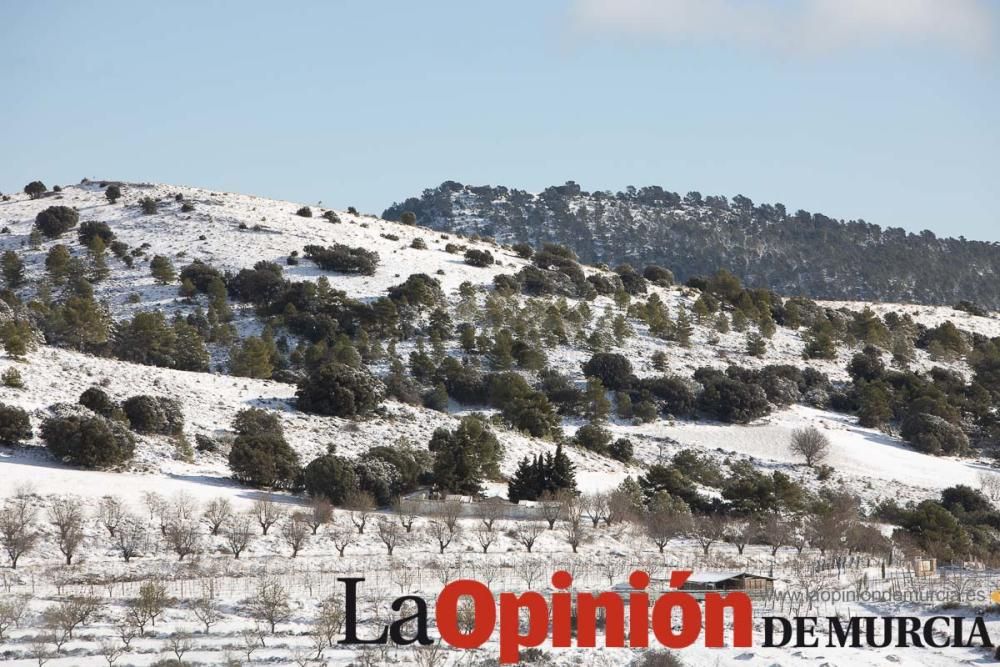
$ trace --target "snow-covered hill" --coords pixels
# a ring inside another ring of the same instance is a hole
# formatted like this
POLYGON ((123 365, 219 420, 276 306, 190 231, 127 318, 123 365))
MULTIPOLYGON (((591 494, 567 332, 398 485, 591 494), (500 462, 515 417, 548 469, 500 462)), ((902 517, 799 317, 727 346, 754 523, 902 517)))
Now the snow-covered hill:
MULTIPOLYGON (((108 252, 106 277, 94 282, 94 293, 117 323, 150 309, 184 317, 207 307, 208 296, 179 297, 177 281, 160 285, 149 272, 152 257, 167 257, 179 269, 196 259, 231 274, 266 261, 281 265, 287 281, 316 281, 321 277, 351 298, 370 304, 415 273, 438 279, 455 320, 487 320, 491 309, 509 312, 541 305, 565 313, 587 306, 577 334, 545 349, 546 366, 569 377, 577 388, 587 386, 581 367, 601 344, 627 358, 639 379, 670 375, 689 381, 697 369, 737 366, 752 370, 777 365, 811 368, 839 386, 849 383, 847 365, 864 344, 838 342, 831 358, 802 359, 809 333, 803 328, 778 326, 758 357, 748 354, 748 333, 694 320, 688 344, 656 335, 611 295, 592 298, 514 295, 502 303, 491 300, 496 276, 517 273, 532 263, 506 245, 339 210, 328 219, 324 205, 311 204, 311 218, 299 214, 302 204, 182 186, 123 183, 121 200, 112 204, 105 197, 106 183, 88 181, 36 199, 16 194, 0 203, 0 252, 13 251, 25 262, 24 282, 15 288, 18 310, 48 298, 46 256, 59 243, 83 262, 92 261, 72 230, 56 240, 31 236, 37 214, 52 205, 78 210, 80 222, 104 222, 133 255, 132 266, 108 252), (343 244, 377 252, 381 260, 373 276, 324 271, 301 255, 305 246, 343 244), (495 263, 474 267, 462 259, 466 247, 490 252, 495 263), (607 339, 617 316, 627 321, 628 336, 607 339), (156 213, 144 213, 139 203, 146 197, 157 201, 156 213), (462 314, 468 303, 472 286, 474 312, 462 314)), ((205 503, 224 496, 243 510, 265 494, 234 482, 224 451, 180 452, 176 436, 139 435, 134 459, 113 471, 82 470, 56 460, 45 447, 37 429, 56 403, 74 403, 89 387, 100 386, 117 402, 142 393, 179 400, 188 443, 204 435, 225 442, 237 412, 252 406, 278 412, 286 439, 305 464, 334 447, 337 454, 354 459, 375 446, 405 443, 425 450, 436 428, 455 428, 463 416, 475 412, 498 417, 495 407, 449 401, 446 412, 387 399, 378 413, 360 420, 306 413, 296 408, 296 384, 229 374, 229 346, 210 342, 211 371, 195 372, 137 364, 41 343, 21 358, 6 352, 0 360, 0 373, 17 368, 25 386, 0 386, 0 404, 26 409, 36 432, 18 447, 0 447, 0 499, 23 493, 27 484, 47 508, 52 496, 71 494, 92 510, 103 496, 113 494, 139 512, 151 493, 205 503)), ((880 500, 921 501, 957 485, 978 486, 983 475, 994 475, 985 457, 943 457, 920 453, 888 429, 861 428, 855 416, 808 404, 803 396, 744 426, 659 414, 647 423, 611 414, 606 425, 614 437, 631 440, 635 457, 626 463, 566 442, 581 492, 608 491, 688 448, 725 466, 743 460, 766 472, 781 471, 808 489, 846 489, 858 495, 868 509, 880 500), (792 432, 813 425, 830 439, 829 475, 822 480, 788 449, 792 432)), ((370 531, 349 551, 348 565, 334 557, 327 537, 317 538, 292 566, 278 537, 263 538, 249 551, 251 565, 214 572, 228 585, 225 639, 215 642, 206 635, 193 656, 209 665, 238 648, 247 578, 273 567, 294 590, 297 619, 313 612, 319 598, 311 587, 337 568, 378 571, 385 592, 394 589, 398 572, 422 562, 425 591, 433 588, 436 548, 412 535, 394 559, 377 554, 383 548, 370 531)), ((574 555, 550 532, 540 543, 541 559, 565 561, 602 586, 601 562, 660 567, 670 563, 710 567, 695 543, 678 538, 665 558, 643 539, 641 526, 597 529, 574 555)), ((905 314, 929 329, 949 320, 964 331, 986 338, 1000 336, 1000 321, 994 313, 979 316, 941 306, 831 300, 817 305, 834 311, 905 314)), ((523 458, 556 451, 553 439, 532 437, 496 419, 490 425, 504 449, 499 478, 489 482, 489 493, 505 494, 507 479, 523 458)), ((777 561, 760 545, 722 556, 714 565, 755 569, 792 567, 793 550, 777 561)), ((124 578, 129 570, 106 545, 94 547, 80 563, 61 574, 79 580, 111 567, 124 578)), ((696 313, 699 289, 649 284, 646 296, 655 294, 670 313, 696 313)), ((496 565, 512 583, 523 562, 512 527, 494 546, 496 565)), ((259 651, 278 664, 290 664, 292 652, 304 646, 309 624, 293 619, 281 646, 259 651)), ((698 664, 770 664, 784 657, 773 652, 743 655, 702 650, 691 656, 698 664)), ((923 348, 914 350, 910 368, 921 373, 940 366, 972 378, 967 357, 942 360, 923 348)), ((44 548, 26 554, 17 571, 49 575, 58 554, 49 540, 44 548)), ((231 301, 239 337, 259 335, 265 324, 250 304, 231 301)), ((177 587, 199 583, 224 559, 222 542, 215 539, 192 568, 203 568, 177 587)), ((86 635, 73 654, 51 660, 52 665, 104 664, 86 635)), ((160 541, 150 550, 146 575, 172 570, 170 550, 160 541)), ((475 520, 463 520, 466 531, 454 550, 471 559, 478 551, 475 520)), ((392 344, 403 365, 411 353, 436 344, 412 335, 392 344)), ((11 658, 18 665, 32 661, 29 629, 19 629, 11 658)), ((133 664, 147 664, 164 649, 167 634, 149 639, 149 654, 133 664)), ((570 437, 586 423, 578 414, 562 417, 562 430, 570 437)), ((462 345, 455 339, 438 342, 441 354, 463 357, 462 345)), ((352 652, 328 650, 330 664, 346 664, 357 657, 352 652)), ((290 506, 306 508, 306 497, 283 491, 277 495, 290 506)), ((369 364, 373 373, 386 378, 392 365, 384 358, 369 364)), ((632 654, 601 653, 604 664, 625 664, 632 654)), ((166 627, 195 626, 178 609, 166 627)), ((107 541, 92 525, 87 538, 94 546, 107 541)), ((555 653, 563 665, 582 658, 568 651, 555 653)), ((59 595, 43 586, 34 606, 59 595)), ((608 269, 586 267, 589 275, 615 277, 608 269)), ((25 590, 25 581, 12 573, 11 589, 25 590)), ((111 636, 111 624, 102 620, 98 634, 111 636)), ((482 562, 460 566, 475 575, 482 562)), ((950 664, 936 652, 933 664, 950 664)), ((288 334, 290 349, 302 341, 288 334)), ((134 592, 112 593, 123 600, 134 592)))
MULTIPOLYGON (((148 262, 155 255, 169 256, 178 267, 197 259, 229 272, 251 267, 259 261, 283 263, 289 254, 311 244, 341 243, 377 251, 383 262, 374 276, 328 274, 306 261, 284 269, 290 280, 313 280, 326 274, 333 287, 365 301, 378 297, 413 273, 425 273, 438 279, 452 300, 463 281, 489 288, 495 275, 516 272, 530 262, 494 244, 461 239, 462 244, 489 250, 498 257, 497 263, 483 268, 466 265, 461 255, 445 252, 446 234, 337 210, 341 223, 335 225, 322 217, 323 207, 312 205, 313 218, 296 215, 302 204, 173 185, 126 184, 121 201, 113 205, 105 199, 103 183, 89 181, 36 201, 21 195, 0 203, 1 250, 16 249, 25 256, 29 286, 44 275, 46 251, 70 236, 44 242, 36 249, 27 249, 35 215, 51 205, 65 205, 79 210, 81 220, 106 222, 122 242, 145 251, 131 269, 111 256, 109 278, 96 284, 96 292, 117 320, 151 308, 188 314, 197 306, 177 296, 177 285, 158 285, 149 273, 148 262), (159 212, 146 216, 136 204, 146 196, 160 201, 159 212), (426 241, 426 250, 411 247, 417 237, 426 241), (194 211, 181 213, 182 204, 193 205, 194 211)), ((390 403, 400 416, 391 423, 362 422, 344 434, 342 420, 303 414, 293 409, 294 386, 271 381, 158 369, 44 347, 29 356, 27 362, 6 362, 22 369, 29 380, 27 389, 0 388, 3 402, 21 405, 41 415, 49 404, 74 401, 86 387, 106 381, 116 399, 144 392, 181 398, 190 435, 226 430, 236 411, 249 405, 282 410, 289 439, 306 461, 322 452, 329 443, 354 456, 377 442, 404 437, 423 445, 433 429, 448 420, 438 412, 390 403)), ((667 350, 671 371, 685 377, 702 365, 724 368, 732 362, 751 367, 780 363, 802 365, 802 334, 779 327, 762 359, 746 355, 743 333, 721 333, 695 326, 692 345, 686 348, 642 333, 624 342, 622 349, 640 376, 656 374, 650 359, 654 350, 667 350)), ((638 426, 617 422, 614 431, 637 439, 637 451, 648 462, 660 439, 670 437, 679 444, 744 453, 767 463, 786 466, 792 462, 776 434, 771 449, 758 447, 760 427, 655 424, 638 426)), ((974 468, 962 461, 950 475, 909 474, 912 469, 885 455, 857 466, 859 449, 848 444, 839 470, 848 478, 890 480, 904 487, 931 489, 974 477, 974 468)), ((1000 335, 1000 320, 941 307, 855 302, 827 302, 828 307, 909 313, 917 323, 933 326, 948 319, 985 336, 1000 335)), ((185 464, 169 460, 169 449, 143 451, 135 465, 145 470, 223 478, 228 474, 222 460, 185 464)), ((577 449, 571 453, 582 473, 593 472, 608 486, 628 472, 622 465, 577 449)), ((506 431, 507 457, 503 468, 509 472, 523 455, 552 448, 550 444, 506 431)), ((590 353, 585 348, 564 346, 550 356, 551 367, 575 375, 590 353)), ((924 459, 930 467, 940 466, 941 460, 914 453, 889 436, 857 435, 875 447, 887 447, 901 458, 924 459)), ((843 416, 794 410, 774 417, 779 422, 843 424, 843 416)), ((840 380, 847 378, 844 369, 854 350, 841 347, 835 360, 811 360, 808 364, 840 380)), ((653 288, 672 311, 682 305, 690 308, 698 294, 688 288, 653 288)), ((242 332, 260 331, 251 310, 239 314, 242 332)), ((598 296, 594 309, 615 312, 612 299, 598 296)), ((914 367, 928 369, 935 364, 919 349, 914 367)), ((84 257, 85 251, 77 246, 72 252, 84 257)))
POLYGON ((756 203, 745 196, 703 196, 696 191, 682 195, 657 186, 629 187, 622 191, 586 191, 573 181, 534 193, 504 186, 468 185, 449 181, 387 208, 383 216, 396 221, 406 211, 415 213, 419 224, 441 230, 494 237, 503 242, 560 243, 568 246, 587 262, 630 263, 638 268, 656 263, 671 268, 680 280, 708 275, 722 267, 732 271, 750 286, 771 288, 788 295, 876 301, 904 301, 950 305, 964 299, 995 308, 1000 307, 996 289, 1000 278, 1000 250, 995 243, 936 237, 932 232, 908 233, 900 228, 884 228, 861 219, 846 221, 802 210, 793 212, 780 203, 756 203))

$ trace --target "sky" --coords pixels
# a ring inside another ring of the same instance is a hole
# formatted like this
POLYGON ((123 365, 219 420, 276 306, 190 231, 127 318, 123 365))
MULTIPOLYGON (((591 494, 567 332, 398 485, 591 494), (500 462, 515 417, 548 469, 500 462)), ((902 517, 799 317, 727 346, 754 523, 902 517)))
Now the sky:
POLYGON ((1000 242, 1000 2, 979 0, 506 0, 502 2, 434 1, 144 2, 34 0, 3 3, 0 39, 0 192, 18 191, 31 179, 59 185, 90 178, 176 183, 374 212, 445 180, 537 190, 572 179, 588 190, 619 190, 628 185, 659 185, 673 191, 733 195, 914 231, 1000 242))

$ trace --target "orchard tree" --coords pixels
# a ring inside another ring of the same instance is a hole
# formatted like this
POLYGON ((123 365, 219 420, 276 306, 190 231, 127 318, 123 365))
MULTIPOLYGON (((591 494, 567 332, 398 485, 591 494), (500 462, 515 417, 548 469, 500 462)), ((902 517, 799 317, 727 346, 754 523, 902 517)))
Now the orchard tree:
POLYGON ((811 468, 817 464, 823 462, 829 453, 830 443, 827 437, 814 427, 809 427, 795 430, 792 434, 790 448, 791 452, 803 458, 807 466, 811 468))

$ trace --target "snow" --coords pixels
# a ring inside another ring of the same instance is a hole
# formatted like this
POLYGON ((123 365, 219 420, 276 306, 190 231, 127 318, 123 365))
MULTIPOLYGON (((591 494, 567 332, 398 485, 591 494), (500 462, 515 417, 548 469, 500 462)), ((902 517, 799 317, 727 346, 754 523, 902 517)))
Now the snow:
MULTIPOLYGON (((175 285, 158 286, 149 274, 148 261, 155 254, 169 255, 178 269, 195 258, 232 272, 264 260, 285 265, 285 257, 307 245, 342 243, 378 251, 382 261, 375 276, 351 276, 320 271, 307 260, 285 268, 285 276, 296 281, 328 277, 332 286, 360 299, 375 299, 413 273, 422 272, 439 279, 453 303, 462 282, 487 287, 499 273, 516 273, 526 262, 501 247, 337 210, 342 224, 332 224, 320 216, 325 208, 314 204, 312 219, 294 214, 301 204, 172 185, 125 184, 123 200, 111 206, 96 183, 65 187, 61 194, 32 202, 19 194, 0 204, 1 250, 16 249, 25 257, 30 282, 43 275, 45 253, 58 241, 83 254, 73 233, 30 250, 27 239, 36 213, 50 205, 76 206, 83 220, 105 221, 133 249, 149 244, 133 270, 109 254, 110 277, 95 288, 117 320, 151 308, 188 313, 194 306, 177 299, 175 285), (449 241, 489 250, 500 262, 488 268, 473 268, 443 249, 449 241), (142 216, 135 203, 147 195, 162 200, 158 214, 142 216), (196 207, 192 213, 181 213, 177 193, 196 207), (429 249, 411 248, 414 238, 423 238, 429 249)), ((503 586, 516 591, 526 587, 516 571, 532 560, 504 529, 485 557, 476 540, 476 519, 461 519, 462 532, 444 556, 421 532, 428 519, 422 518, 391 559, 371 528, 339 559, 324 530, 293 560, 277 534, 258 538, 239 562, 223 554, 221 539, 204 536, 205 549, 191 564, 178 565, 152 525, 150 552, 126 568, 94 522, 88 522, 88 555, 72 568, 55 568, 59 556, 50 539, 15 572, 0 569, 0 584, 16 592, 35 590, 30 609, 37 613, 58 596, 51 583, 56 576, 90 581, 102 576, 164 576, 187 598, 208 578, 224 583, 226 618, 210 636, 194 635, 196 648, 185 657, 205 664, 219 663, 226 651, 239 652, 239 632, 252 625, 238 605, 261 570, 279 574, 293 592, 293 620, 254 655, 254 663, 291 664, 293 649, 308 646, 308 618, 320 598, 316 590, 334 591, 336 573, 363 572, 386 600, 408 588, 432 595, 440 589, 433 563, 448 561, 457 575, 483 576, 487 565, 496 565, 503 586), (398 583, 408 573, 421 578, 417 583, 398 583)), ((240 408, 261 407, 279 412, 287 439, 305 463, 335 444, 337 452, 355 457, 373 446, 405 441, 424 447, 436 427, 451 426, 472 407, 452 405, 450 415, 388 401, 383 415, 355 422, 297 412, 294 408, 295 385, 209 373, 193 373, 143 366, 42 346, 20 361, 0 356, 0 372, 16 366, 26 379, 24 390, 0 386, 0 402, 27 409, 36 428, 54 402, 75 402, 86 388, 100 384, 117 401, 139 393, 169 396, 181 401, 187 437, 223 434, 240 408)), ((978 460, 927 456, 911 449, 897 437, 862 427, 846 415, 795 405, 744 427, 699 421, 664 421, 642 424, 611 418, 613 436, 633 439, 637 461, 627 465, 577 448, 568 448, 582 492, 607 490, 684 447, 695 448, 717 459, 746 458, 765 470, 781 470, 815 489, 820 482, 787 448, 793 430, 816 425, 830 440, 831 485, 844 484, 870 503, 884 497, 918 501, 956 484, 976 485, 978 476, 991 470, 978 460)), ((37 437, 21 448, 0 448, 0 499, 30 488, 46 504, 53 495, 74 495, 92 512, 100 496, 115 495, 140 514, 149 491, 172 499, 182 495, 202 504, 219 497, 230 498, 238 510, 247 507, 262 494, 232 482, 224 455, 198 452, 193 462, 181 461, 168 437, 140 436, 136 460, 119 472, 73 469, 51 459, 37 437)), ((749 546, 744 557, 721 543, 707 559, 695 543, 676 539, 662 558, 637 529, 614 526, 589 530, 579 555, 571 554, 558 528, 541 535, 534 555, 545 573, 557 566, 572 568, 579 583, 601 591, 611 585, 601 566, 692 567, 698 570, 755 571, 786 567, 798 558, 790 548, 774 559, 767 548, 749 546)), ((754 368, 781 363, 812 366, 838 381, 846 380, 845 364, 857 350, 841 346, 834 360, 802 361, 803 333, 779 327, 763 358, 747 357, 745 332, 715 333, 708 324, 696 325, 690 348, 659 340, 634 322, 635 335, 617 344, 640 376, 653 375, 652 352, 666 351, 670 373, 688 377, 700 366, 723 368, 732 363, 754 368)), ((903 664, 948 665, 983 659, 980 651, 957 649, 930 649, 898 658, 893 650, 692 649, 682 652, 688 665, 842 665, 884 667, 902 659, 903 664)), ((989 336, 1000 336, 1000 320, 939 307, 823 301, 825 307, 910 313, 916 322, 932 327, 949 319, 962 328, 989 336)), ((95 652, 95 640, 112 634, 111 618, 134 591, 123 583, 108 596, 113 612, 66 646, 68 652, 47 665, 105 665, 95 652)), ((163 656, 169 634, 198 630, 189 613, 178 604, 121 664, 146 665, 163 656)), ((505 450, 501 471, 508 476, 522 457, 552 451, 554 444, 495 426, 505 450)), ((548 649, 558 664, 628 665, 638 654, 630 650, 548 649)), ((39 621, 34 617, 0 648, 5 665, 38 664, 26 654, 39 621)), ((592 352, 580 346, 547 349, 550 365, 582 382, 580 365, 592 352)), ((687 288, 655 288, 672 314, 693 304, 697 294, 687 288)), ((969 375, 965 361, 935 362, 919 350, 914 368, 925 371, 937 363, 969 375)), ((599 298, 590 304, 594 321, 619 312, 612 299, 599 298)), ((358 658, 354 651, 327 650, 326 664, 347 665, 358 658)), ((242 334, 260 330, 249 309, 236 309, 242 334)), ((487 495, 505 495, 507 485, 501 479, 487 485, 487 495)), ((276 496, 289 509, 305 501, 288 493, 276 496)), ((411 653, 393 651, 391 659, 412 663, 411 653)), ((495 642, 476 654, 482 658, 496 656, 495 642)), ((583 422, 565 419, 564 429, 570 434, 583 422)), ((865 613, 860 607, 844 607, 828 613, 865 613)), ((225 349, 212 349, 214 364, 225 359, 225 349)), ((837 583, 844 589, 854 585, 846 573, 837 583)), ((409 341, 398 346, 403 358, 414 346, 409 341)), ((449 664, 472 664, 454 653, 449 664)))

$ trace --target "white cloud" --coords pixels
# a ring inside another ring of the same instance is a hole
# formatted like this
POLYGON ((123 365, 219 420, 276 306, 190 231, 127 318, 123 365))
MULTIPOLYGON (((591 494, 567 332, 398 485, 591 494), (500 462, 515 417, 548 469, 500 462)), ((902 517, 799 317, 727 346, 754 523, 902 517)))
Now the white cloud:
POLYGON ((816 52, 897 44, 931 44, 973 53, 988 52, 993 46, 998 20, 996 13, 982 0, 776 0, 750 2, 739 0, 572 0, 571 9, 574 26, 591 33, 607 32, 656 38, 674 42, 735 42, 755 48, 816 52))

